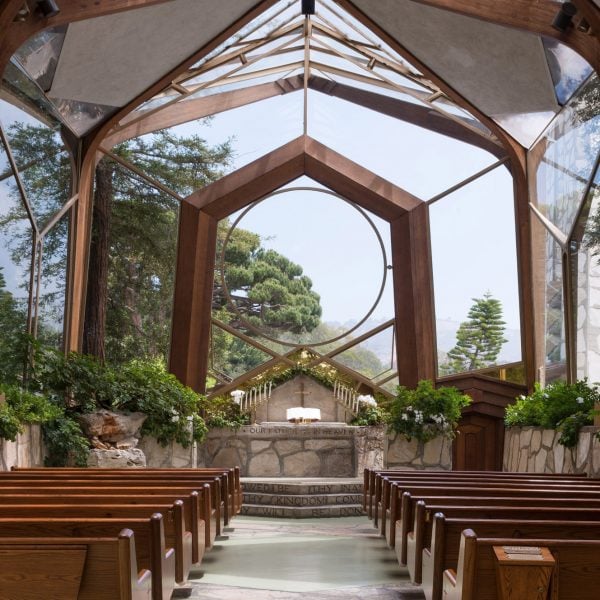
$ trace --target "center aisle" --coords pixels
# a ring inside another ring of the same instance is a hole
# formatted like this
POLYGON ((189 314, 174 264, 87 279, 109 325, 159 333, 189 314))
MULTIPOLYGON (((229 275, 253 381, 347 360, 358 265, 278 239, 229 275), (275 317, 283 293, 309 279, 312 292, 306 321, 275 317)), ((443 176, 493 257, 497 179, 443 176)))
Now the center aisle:
POLYGON ((366 517, 352 517, 321 519, 273 519, 261 517, 236 516, 233 530, 225 533, 230 539, 215 543, 215 549, 205 555, 200 572, 190 574, 193 591, 191 598, 215 600, 285 600, 302 596, 308 600, 343 598, 347 600, 363 600, 373 598, 380 600, 420 600, 424 598, 422 591, 409 582, 406 570, 399 568, 394 552, 388 548, 366 517))

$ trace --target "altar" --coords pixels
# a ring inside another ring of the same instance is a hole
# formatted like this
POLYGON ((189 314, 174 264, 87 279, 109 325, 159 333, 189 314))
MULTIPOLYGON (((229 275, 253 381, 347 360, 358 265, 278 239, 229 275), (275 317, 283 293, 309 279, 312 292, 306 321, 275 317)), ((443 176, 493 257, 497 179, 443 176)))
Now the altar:
POLYGON ((285 422, 265 422, 261 424, 242 427, 236 431, 225 429, 214 429, 209 432, 205 442, 199 447, 198 464, 207 467, 225 467, 239 465, 242 476, 259 477, 361 477, 365 468, 383 468, 384 439, 384 429, 380 427, 366 427, 350 426, 340 422, 323 422, 304 425, 285 422))

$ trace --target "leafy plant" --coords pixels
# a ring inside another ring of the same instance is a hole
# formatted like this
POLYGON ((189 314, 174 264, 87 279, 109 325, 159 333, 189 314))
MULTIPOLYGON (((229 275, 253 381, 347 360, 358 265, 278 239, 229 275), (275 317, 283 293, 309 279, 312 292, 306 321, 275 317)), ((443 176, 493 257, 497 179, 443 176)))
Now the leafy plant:
POLYGON ((42 429, 47 450, 47 456, 45 460, 45 465, 50 467, 63 466, 87 466, 87 462, 90 449, 90 442, 82 432, 80 425, 75 419, 67 415, 63 412, 58 418, 43 425, 42 429))
POLYGON ((507 407, 505 417, 505 424, 510 427, 535 426, 551 429, 555 429, 561 432, 559 443, 570 448, 576 446, 581 427, 592 424, 594 407, 600 399, 600 394, 596 386, 591 387, 585 379, 571 384, 561 381, 556 381, 543 388, 539 384, 535 385, 533 393, 527 396, 519 396, 515 403, 507 407))
POLYGON ((361 403, 357 415, 351 420, 350 425, 361 426, 375 426, 380 425, 384 422, 386 415, 383 409, 379 407, 361 403))
MULTIPOLYGON (((31 385, 47 394, 54 403, 65 411, 65 415, 76 422, 77 415, 103 409, 145 413, 147 417, 142 428, 142 434, 155 437, 161 445, 174 441, 186 447, 194 440, 201 441, 207 432, 206 426, 200 414, 202 397, 188 387, 182 385, 175 376, 167 372, 162 360, 134 360, 118 368, 102 364, 94 357, 71 353, 66 356, 53 349, 38 347, 35 353, 33 375, 31 385)), ((74 432, 74 426, 56 424, 52 432, 55 437, 74 432)), ((66 440, 56 445, 68 445, 66 440)))
POLYGON ((14 386, 0 385, 0 393, 5 395, 6 401, 0 405, 0 438, 15 441, 18 434, 23 432, 25 425, 35 423, 41 424, 57 418, 61 411, 44 396, 31 393, 14 386))
POLYGON ((210 429, 215 428, 227 428, 237 430, 242 426, 250 424, 250 415, 241 412, 239 406, 231 398, 220 396, 212 399, 203 403, 203 412, 207 427, 210 429))
POLYGON ((194 440, 199 442, 203 440, 207 430, 204 420, 199 415, 202 399, 196 392, 180 383, 175 376, 167 372, 162 360, 145 361, 134 360, 124 366, 116 376, 119 392, 112 402, 113 409, 144 413, 148 416, 142 428, 142 434, 155 437, 159 443, 165 445, 173 440, 186 448, 194 440))
POLYGON ((471 398, 454 387, 441 387, 437 390, 432 381, 422 379, 414 390, 399 385, 396 398, 389 405, 388 427, 393 431, 404 435, 409 441, 413 438, 423 442, 429 441, 437 436, 454 437, 462 409, 471 402, 471 398))

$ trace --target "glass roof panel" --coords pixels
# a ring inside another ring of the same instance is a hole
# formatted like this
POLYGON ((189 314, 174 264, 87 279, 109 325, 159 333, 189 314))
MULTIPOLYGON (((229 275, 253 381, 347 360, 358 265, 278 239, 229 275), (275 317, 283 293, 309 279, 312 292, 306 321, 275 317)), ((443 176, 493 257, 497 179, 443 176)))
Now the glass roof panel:
POLYGON ((4 72, 1 95, 9 102, 17 106, 29 114, 53 127, 58 127, 61 121, 60 114, 44 95, 41 90, 28 76, 16 62, 11 59, 4 72))
POLYGON ((35 81, 45 93, 50 89, 64 40, 67 27, 66 24, 41 31, 37 34, 25 42, 17 51, 14 56, 33 81, 35 81))
POLYGON ((558 102, 563 105, 567 102, 579 87, 589 76, 593 70, 589 63, 573 50, 567 46, 554 39, 546 38, 542 38, 558 102))
POLYGON ((496 157, 480 149, 439 134, 342 100, 309 90, 309 108, 308 131, 309 135, 355 162, 422 199, 430 198, 467 178, 495 162, 496 157))
POLYGON ((236 170, 275 149, 302 135, 303 131, 302 116, 302 93, 298 91, 266 99, 260 102, 216 114, 208 120, 204 119, 187 123, 170 129, 175 133, 187 135, 196 134, 205 139, 210 145, 218 145, 229 140, 233 153, 230 172, 236 170))
POLYGON ((571 100, 549 127, 540 141, 539 152, 543 153, 539 165, 535 165, 536 194, 532 194, 532 200, 543 214, 568 236, 576 216, 600 149, 600 115, 598 101, 600 94, 600 82, 595 74, 589 80, 571 100))
POLYGON ((545 128, 555 115, 556 113, 549 111, 544 111, 537 113, 519 113, 493 117, 495 121, 522 145, 526 148, 530 148, 545 128))

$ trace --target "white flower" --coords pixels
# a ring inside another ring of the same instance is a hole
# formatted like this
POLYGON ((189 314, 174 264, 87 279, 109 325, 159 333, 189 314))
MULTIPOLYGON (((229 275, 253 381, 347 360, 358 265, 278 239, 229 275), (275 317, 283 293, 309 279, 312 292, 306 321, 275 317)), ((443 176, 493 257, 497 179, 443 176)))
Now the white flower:
POLYGON ((547 399, 548 397, 549 399, 549 396, 546 392, 545 394, 544 392, 543 397, 547 399))
POLYGON ((173 417, 172 415, 171 421, 175 423, 176 422, 178 422, 180 417, 178 416, 180 415, 174 415, 173 417))
POLYGON ((584 403, 584 399, 582 397, 578 397, 577 396, 576 401, 578 404, 582 404, 584 403))
POLYGON ((401 417, 403 421, 404 420, 408 420, 408 416, 407 413, 402 413, 401 417))

